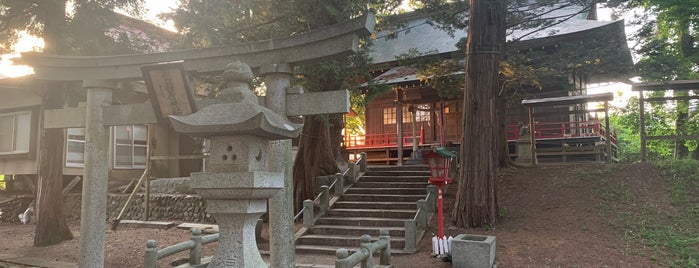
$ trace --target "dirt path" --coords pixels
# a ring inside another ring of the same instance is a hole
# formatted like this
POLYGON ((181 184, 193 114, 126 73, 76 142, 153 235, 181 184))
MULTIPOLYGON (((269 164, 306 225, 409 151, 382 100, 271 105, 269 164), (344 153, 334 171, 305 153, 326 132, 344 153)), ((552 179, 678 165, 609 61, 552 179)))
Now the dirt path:
MULTIPOLYGON (((495 235, 497 239, 497 260, 500 267, 655 267, 659 265, 640 253, 644 247, 624 241, 605 216, 604 210, 613 209, 605 206, 604 199, 607 194, 614 193, 614 185, 622 181, 632 186, 628 188, 635 193, 660 200, 656 203, 662 206, 663 186, 653 181, 659 176, 651 165, 615 165, 611 167, 597 164, 572 166, 549 166, 534 168, 525 168, 503 172, 499 183, 501 216, 499 223, 491 228, 460 229, 452 226, 448 218, 456 187, 450 185, 445 198, 446 234, 454 236, 463 233, 495 235)), ((163 230, 120 228, 117 232, 106 232, 106 267, 140 267, 143 260, 143 250, 148 239, 156 239, 159 245, 170 245, 189 239, 189 232, 175 229, 163 230)), ((78 223, 74 221, 69 224, 76 235, 75 240, 44 248, 32 247, 34 225, 0 225, 0 256, 7 255, 38 257, 50 260, 77 263, 77 247, 78 223)), ((426 238, 421 241, 418 252, 408 256, 393 256, 394 267, 451 267, 451 264, 429 257, 431 250, 430 240, 426 238)), ((299 263, 333 264, 334 256, 304 256, 296 257, 299 263)), ((436 232, 436 217, 426 233, 429 237, 436 232)), ((186 254, 160 261, 160 267, 170 267, 169 262, 186 254)), ((214 247, 205 247, 205 254, 211 254, 214 247)))

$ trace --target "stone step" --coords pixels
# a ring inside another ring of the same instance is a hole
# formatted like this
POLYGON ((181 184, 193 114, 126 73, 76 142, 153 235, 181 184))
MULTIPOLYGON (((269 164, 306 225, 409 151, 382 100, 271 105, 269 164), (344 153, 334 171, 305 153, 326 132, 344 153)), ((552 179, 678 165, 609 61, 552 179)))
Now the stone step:
MULTIPOLYGON (((297 245, 304 245, 327 246, 333 246, 339 248, 355 247, 359 247, 361 235, 330 235, 310 234, 308 235, 304 235, 300 237, 296 240, 297 245)), ((405 245, 405 239, 402 237, 391 237, 391 248, 398 248, 402 249, 405 245)), ((377 241, 379 236, 373 236, 372 234, 372 241, 377 241)))
POLYGON ((379 232, 382 228, 388 229, 391 237, 391 248, 392 254, 408 254, 402 251, 405 245, 405 220, 413 219, 417 210, 417 201, 426 198, 426 189, 430 175, 427 165, 416 166, 389 167, 383 166, 370 166, 369 171, 350 187, 340 199, 319 219, 315 222, 315 226, 309 227, 305 233, 296 240, 296 253, 305 253, 334 255, 337 249, 345 248, 353 252, 359 248, 360 237, 365 234, 371 235, 373 240, 378 240, 379 232))
POLYGON ((408 176, 422 176, 429 177, 430 175, 429 169, 424 171, 369 171, 365 172, 366 177, 367 176, 380 176, 389 177, 408 176))
MULTIPOLYGON (((342 248, 348 249, 351 254, 359 250, 359 243, 353 246, 341 247, 334 246, 312 245, 302 245, 296 244, 296 254, 302 254, 335 255, 337 249, 342 248)), ((392 256, 396 255, 400 255, 411 254, 411 253, 403 251, 402 248, 396 248, 392 243, 391 248, 391 254, 392 256)))
POLYGON ((415 202, 373 202, 351 201, 337 201, 332 208, 357 209, 415 209, 418 204, 415 202))
POLYGON ((311 227, 310 226, 307 234, 322 235, 348 235, 358 237, 364 234, 369 234, 369 235, 378 237, 379 235, 380 229, 388 229, 390 237, 405 237, 405 228, 393 226, 394 227, 382 226, 357 226, 335 225, 315 225, 311 227))
POLYGON ((352 187, 346 190, 345 194, 372 194, 370 195, 378 194, 385 194, 406 195, 415 195, 426 194, 426 190, 419 188, 362 188, 352 187))
POLYGON ((425 199, 427 194, 413 195, 400 195, 378 194, 371 195, 363 194, 343 194, 339 201, 350 201, 385 202, 416 202, 421 199, 425 199))
POLYGON ((332 208, 327 211, 325 215, 333 217, 338 217, 342 216, 347 217, 369 217, 388 218, 411 219, 415 216, 416 209, 408 210, 396 210, 374 209, 338 209, 332 208))
POLYGON ((319 219, 316 222, 317 225, 334 225, 357 226, 376 226, 397 227, 401 227, 405 226, 405 219, 387 218, 365 217, 334 217, 324 216, 319 219))
POLYGON ((352 187, 363 188, 385 188, 389 187, 398 188, 419 188, 424 190, 430 184, 426 181, 414 182, 411 181, 407 182, 401 182, 387 181, 389 180, 383 181, 362 181, 355 182, 352 187))
POLYGON ((394 177, 382 175, 378 176, 370 175, 363 175, 357 182, 381 182, 385 183, 396 182, 406 182, 423 183, 427 183, 429 179, 429 176, 392 176, 394 177))
POLYGON ((370 165, 366 167, 370 171, 424 171, 429 170, 429 166, 425 164, 426 165, 409 165, 397 166, 375 165, 370 165))

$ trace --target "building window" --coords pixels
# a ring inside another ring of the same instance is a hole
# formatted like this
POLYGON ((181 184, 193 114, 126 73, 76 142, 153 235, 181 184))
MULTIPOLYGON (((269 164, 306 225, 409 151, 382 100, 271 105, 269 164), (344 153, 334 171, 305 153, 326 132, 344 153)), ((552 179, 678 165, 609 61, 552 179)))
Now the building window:
POLYGON ((30 148, 31 126, 31 111, 24 111, 19 112, 0 114, 0 154, 15 154, 28 153, 30 148))
POLYGON ((394 107, 388 107, 383 109, 383 122, 385 125, 392 124, 396 124, 396 108, 394 107))
POLYGON ((429 104, 420 104, 415 107, 417 107, 416 116, 416 122, 429 122, 431 119, 431 105, 429 104))
POLYGON ((66 167, 84 167, 84 161, 85 139, 85 133, 84 128, 68 128, 67 131, 66 154, 66 167))
POLYGON ((449 102, 445 107, 444 112, 445 114, 449 114, 461 112, 459 110, 458 103, 456 102, 449 102))
MULTIPOLYGON (((430 104, 422 104, 415 106, 419 109, 416 112, 416 122, 426 122, 430 121, 431 116, 430 109, 431 109, 430 104)), ((385 125, 392 124, 396 124, 396 107, 388 107, 383 109, 383 120, 385 125)), ((412 114, 409 110, 409 106, 403 106, 403 123, 412 123, 412 114)))
POLYGON ((146 125, 129 125, 125 126, 115 126, 112 128, 113 132, 114 154, 114 168, 127 169, 145 168, 147 163, 148 143, 148 131, 146 125))

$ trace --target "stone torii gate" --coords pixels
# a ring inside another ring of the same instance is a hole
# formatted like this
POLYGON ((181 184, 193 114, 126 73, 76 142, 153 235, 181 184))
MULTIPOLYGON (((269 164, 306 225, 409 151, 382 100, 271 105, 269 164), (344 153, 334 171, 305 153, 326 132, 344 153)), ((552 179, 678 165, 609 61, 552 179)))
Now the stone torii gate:
MULTIPOLYGON (((258 71, 267 86, 266 107, 282 116, 340 113, 349 112, 349 96, 347 91, 294 94, 286 93, 291 85, 293 66, 347 56, 356 53, 359 38, 370 35, 375 25, 374 14, 369 14, 319 30, 284 38, 219 47, 146 54, 87 57, 70 57, 46 55, 41 53, 24 53, 15 63, 33 66, 35 79, 57 81, 83 81, 83 86, 87 91, 87 104, 85 108, 70 108, 45 111, 43 127, 50 128, 85 127, 85 163, 82 196, 79 267, 102 267, 104 263, 104 239, 108 170, 109 126, 116 125, 156 123, 156 115, 150 103, 110 106, 112 91, 116 89, 118 81, 143 80, 141 66, 173 61, 183 61, 184 70, 188 72, 209 73, 221 73, 229 62, 242 61, 258 71), (300 105, 303 103, 312 103, 315 105, 300 105)), ((294 267, 293 185, 292 181, 291 140, 270 141, 267 171, 284 174, 284 191, 269 199, 270 221, 270 257, 271 267, 294 267)), ((204 102, 197 102, 202 107, 204 102)))

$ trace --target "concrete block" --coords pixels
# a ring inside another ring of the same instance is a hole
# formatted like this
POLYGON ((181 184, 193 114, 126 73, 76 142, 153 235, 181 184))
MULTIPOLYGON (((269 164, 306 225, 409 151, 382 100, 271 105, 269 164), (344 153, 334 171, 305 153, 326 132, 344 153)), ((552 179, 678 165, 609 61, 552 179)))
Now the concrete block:
POLYGON ((476 268, 493 267, 495 258, 496 238, 495 236, 489 236, 465 234, 459 234, 453 239, 451 252, 453 265, 454 268, 476 268))
POLYGON ((169 229, 175 226, 174 222, 152 221, 129 220, 121 220, 119 224, 125 227, 140 228, 166 229, 169 229))
POLYGON ((209 224, 191 223, 183 223, 177 226, 178 229, 186 229, 199 228, 204 233, 218 233, 219 229, 218 225, 209 224))

